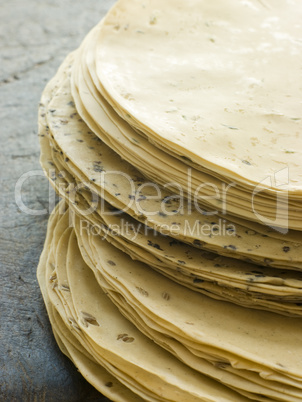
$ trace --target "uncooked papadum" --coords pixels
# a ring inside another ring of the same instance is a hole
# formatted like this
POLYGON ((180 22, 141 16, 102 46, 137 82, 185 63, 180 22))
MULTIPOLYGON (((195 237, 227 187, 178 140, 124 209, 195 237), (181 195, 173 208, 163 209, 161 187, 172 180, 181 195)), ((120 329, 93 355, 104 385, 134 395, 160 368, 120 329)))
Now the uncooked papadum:
POLYGON ((52 186, 62 199, 51 214, 37 275, 55 338, 61 350, 99 392, 116 402, 274 401, 297 402, 302 400, 302 192, 301 87, 299 83, 302 55, 302 4, 292 0, 211 1, 199 0, 119 0, 102 21, 90 31, 78 49, 69 54, 43 92, 39 108, 39 135, 42 167, 52 186))
POLYGON ((272 173, 288 166, 290 173, 288 181, 282 188, 276 183, 271 186, 274 191, 288 190, 292 196, 301 196, 301 172, 300 168, 301 152, 301 87, 296 83, 300 76, 301 52, 301 30, 302 6, 296 1, 228 1, 182 0, 159 1, 121 0, 108 13, 99 31, 96 48, 96 68, 99 80, 103 88, 102 94, 127 122, 167 149, 190 158, 198 165, 247 185, 260 183, 272 173))
MULTIPOLYGON (((119 228, 119 236, 113 235, 115 243, 134 258, 142 260, 180 283, 218 299, 227 300, 248 307, 267 309, 289 315, 301 316, 300 299, 300 273, 280 271, 266 267, 256 267, 250 263, 242 262, 209 253, 157 233, 152 234, 141 228, 141 233, 135 232, 135 228, 142 224, 137 223, 126 214, 120 216, 110 215, 110 204, 102 203, 103 214, 99 215, 92 213, 88 216, 90 222, 99 227, 110 237, 112 233, 112 227, 119 228), (124 222, 133 231, 126 230, 122 227, 124 222), (135 248, 129 246, 129 242, 139 246, 135 248), (271 281, 272 285, 268 285, 271 281)), ((65 163, 65 169, 63 169, 64 157, 53 146, 52 157, 48 155, 48 161, 41 160, 46 172, 48 163, 51 167, 51 171, 55 174, 51 179, 59 193, 66 198, 70 198, 69 186, 75 182, 67 170, 71 162, 65 163), (53 172, 56 167, 58 172, 53 172)), ((82 195, 89 203, 89 194, 85 196, 86 189, 81 189, 76 201, 72 203, 78 212, 85 211, 85 200, 83 204, 82 195)), ((47 149, 47 135, 40 138, 44 157, 47 149)), ((45 115, 44 107, 41 111, 41 128, 45 115)), ((82 220, 84 230, 90 230, 87 226, 87 220, 82 220)), ((247 230, 247 234, 252 233, 254 238, 256 233, 247 230)), ((50 114, 54 114, 57 110, 51 109, 50 114)), ((72 112, 71 116, 78 116, 72 112)), ((56 89, 60 91, 60 86, 56 89)))

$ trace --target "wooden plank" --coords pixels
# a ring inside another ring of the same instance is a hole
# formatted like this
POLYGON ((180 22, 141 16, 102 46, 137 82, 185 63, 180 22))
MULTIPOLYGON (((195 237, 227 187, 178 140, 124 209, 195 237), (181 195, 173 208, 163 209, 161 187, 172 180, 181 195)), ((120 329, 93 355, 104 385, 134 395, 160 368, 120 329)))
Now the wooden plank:
POLYGON ((73 365, 59 350, 54 340, 36 277, 36 268, 45 237, 48 214, 32 215, 22 212, 15 203, 15 186, 22 174, 29 172, 35 172, 33 176, 24 181, 22 189, 22 198, 25 205, 34 211, 48 209, 49 187, 47 180, 41 174, 39 163, 39 148, 37 134, 37 109, 41 93, 46 83, 53 75, 67 53, 77 47, 85 35, 102 17, 115 1, 88 0, 84 2, 64 1, 13 0, 9 2, 1 2, 1 15, 0 34, 1 42, 0 65, 0 175, 1 179, 0 214, 0 340, 1 347, 0 360, 0 401, 20 401, 107 401, 82 378, 73 365))

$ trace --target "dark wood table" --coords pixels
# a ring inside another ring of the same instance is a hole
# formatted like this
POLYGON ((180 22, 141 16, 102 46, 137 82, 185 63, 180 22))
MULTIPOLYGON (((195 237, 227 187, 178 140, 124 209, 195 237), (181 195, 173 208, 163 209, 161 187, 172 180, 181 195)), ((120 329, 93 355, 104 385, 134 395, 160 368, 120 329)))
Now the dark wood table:
POLYGON ((39 165, 39 147, 37 135, 37 109, 42 90, 68 52, 77 47, 90 29, 101 19, 115 0, 89 0, 83 1, 61 0, 18 0, 0 1, 0 167, 1 171, 0 248, 0 400, 5 402, 22 401, 67 401, 103 401, 107 400, 92 388, 81 376, 73 365, 59 350, 54 340, 36 277, 36 268, 44 241, 49 210, 49 195, 51 191, 39 165), (16 186, 22 182, 21 193, 23 205, 22 209, 16 203, 16 186), (24 206, 30 210, 24 212, 24 206))

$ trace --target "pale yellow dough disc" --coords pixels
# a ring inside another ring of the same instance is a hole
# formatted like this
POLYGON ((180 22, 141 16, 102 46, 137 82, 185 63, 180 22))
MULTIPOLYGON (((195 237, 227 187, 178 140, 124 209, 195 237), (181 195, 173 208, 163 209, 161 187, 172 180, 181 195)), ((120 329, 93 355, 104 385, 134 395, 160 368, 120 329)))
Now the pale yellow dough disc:
POLYGON ((275 199, 262 191, 255 196, 237 183, 226 183, 208 174, 189 166, 155 146, 140 134, 117 114, 101 94, 102 90, 95 71, 95 60, 94 56, 98 32, 102 27, 102 22, 87 35, 77 54, 72 71, 71 83, 72 93, 78 112, 87 124, 104 142, 124 159, 136 167, 145 175, 162 186, 171 182, 176 190, 180 188, 184 195, 191 197, 211 210, 218 210, 228 214, 243 216, 245 220, 249 219, 258 221, 266 217, 270 222, 276 226, 283 224, 299 228, 301 224, 301 203, 284 200, 287 204, 282 205, 279 197, 277 205, 275 199), (221 200, 227 192, 227 203, 221 200), (276 206, 278 206, 278 216, 276 220, 276 206), (289 216, 289 223, 287 217, 287 212, 289 216))
POLYGON ((48 232, 43 251, 40 258, 37 274, 38 279, 52 327, 56 340, 62 352, 68 356, 73 362, 85 378, 88 381, 99 391, 104 395, 117 402, 142 402, 143 400, 123 385, 113 376, 106 371, 102 366, 98 365, 93 357, 86 352, 79 342, 66 326, 58 313, 51 304, 47 290, 47 283, 49 283, 51 275, 47 275, 47 266, 53 271, 53 259, 51 262, 49 258, 51 249, 52 235, 59 220, 59 205, 52 214, 49 221, 48 228, 48 232))
MULTIPOLYGON (((60 315, 56 320, 53 313, 49 312, 56 332, 62 331, 66 334, 60 337, 67 348, 69 355, 76 347, 80 353, 75 353, 72 358, 80 359, 79 366, 86 375, 90 373, 87 378, 95 385, 101 379, 96 375, 99 371, 93 362, 101 362, 114 373, 124 383, 140 394, 147 392, 145 399, 150 401, 157 400, 167 401, 163 394, 158 400, 155 393, 152 397, 152 390, 155 385, 151 385, 154 372, 146 377, 140 371, 139 367, 149 370, 154 364, 148 356, 156 355, 156 361, 163 359, 159 374, 165 370, 166 352, 158 350, 148 342, 144 341, 144 337, 135 329, 119 316, 95 283, 95 278, 81 259, 72 228, 68 228, 69 220, 69 211, 60 216, 58 207, 56 213, 50 223, 44 256, 48 255, 47 269, 44 273, 45 283, 49 299, 60 315), (131 346, 123 348, 123 336, 132 339, 136 350, 141 348, 145 344, 148 349, 139 353, 140 357, 144 353, 145 359, 143 365, 136 357, 136 352, 131 346), (131 379, 131 366, 134 362, 137 366, 135 378, 131 379), (128 363, 124 360, 131 350, 131 363, 127 370, 128 363), (111 343, 110 339, 114 333, 123 335, 111 343), (64 321, 58 326, 60 316, 64 321), (144 392, 143 383, 148 387, 144 392)), ((290 385, 282 384, 275 383, 278 373, 272 374, 274 380, 262 380, 252 373, 246 374, 247 366, 243 364, 244 360, 238 356, 233 358, 239 367, 236 369, 228 368, 223 351, 218 348, 215 353, 217 356, 214 370, 207 362, 207 359, 215 363, 215 358, 208 357, 204 360, 200 360, 189 352, 176 342, 167 338, 163 345, 170 343, 175 354, 179 353, 189 365, 229 385, 241 393, 240 401, 244 401, 244 395, 259 401, 265 400, 298 401, 302 392, 290 385), (242 373, 240 370, 240 360, 245 369, 242 373), (226 368, 227 372, 218 373, 226 368), (262 394, 267 396, 262 399, 262 394)), ((100 250, 99 268, 105 265, 113 268, 105 268, 104 272, 112 270, 118 269, 120 259, 110 246, 104 241, 100 250)), ((210 400, 217 397, 223 400, 237 400, 236 394, 231 391, 222 391, 226 389, 217 383, 213 383, 214 388, 204 400, 210 400), (219 397, 217 392, 222 392, 219 397)), ((163 301, 160 306, 165 311, 167 307, 176 304, 175 295, 178 285, 163 292, 159 289, 163 301)), ((169 373, 166 378, 165 393, 172 392, 174 387, 170 388, 169 381, 170 371, 181 382, 181 366, 176 359, 174 365, 169 365, 169 373)), ((149 293, 152 286, 151 276, 145 270, 146 282, 150 284, 148 289, 136 286, 139 294, 144 296, 145 300, 153 298, 154 294, 149 293)), ((200 377, 203 394, 211 382, 205 377, 200 377)), ((186 380, 194 388, 194 372, 188 366, 187 373, 191 378, 186 380)), ((140 282, 145 279, 137 276, 137 267, 133 265, 133 279, 140 282)), ((207 337, 208 320, 204 320, 204 338, 207 337)), ((147 330, 148 335, 154 334, 158 343, 162 336, 147 330)), ((143 310, 137 306, 136 311, 145 320, 143 310)), ((124 265, 123 269, 127 272, 127 258, 122 258, 124 265)), ((197 397, 187 395, 185 400, 194 401, 197 397)), ((257 363, 253 362, 251 366, 251 371, 256 371, 257 363)), ((185 289, 183 300, 189 301, 185 289)), ((176 318, 182 313, 180 308, 177 314, 173 314, 176 318)), ((206 347, 205 351, 211 354, 211 347, 206 347)), ((241 320, 242 327, 250 325, 241 320)), ((167 285, 167 280, 162 280, 163 287, 167 285)), ((270 371, 262 367, 263 374, 270 371)), ((184 334, 182 329, 179 333, 181 339, 184 334)), ((39 269, 40 275, 43 270, 40 263, 39 269)), ((157 326, 161 324, 161 320, 157 320, 157 326)), ((126 280, 123 286, 131 283, 126 280)), ((198 328, 190 330, 194 333, 198 328)), ((138 325, 141 320, 138 315, 138 325)), ((120 401, 117 397, 112 400, 120 401)), ((130 295, 133 291, 129 287, 130 295)), ((195 311, 198 303, 195 303, 195 311)), ((209 310, 215 312, 215 308, 209 310)), ((202 303, 199 308, 203 308, 202 303)), ((200 314, 204 316, 201 310, 200 314)))
POLYGON ((199 166, 246 185, 251 189, 260 182, 271 192, 289 192, 290 197, 302 196, 301 158, 302 154, 301 86, 297 84, 301 76, 302 50, 301 34, 302 6, 300 1, 284 0, 242 1, 170 0, 164 1, 120 0, 107 15, 100 30, 96 52, 97 73, 106 98, 127 122, 170 152, 188 157, 199 166), (288 169, 287 180, 266 183, 265 179, 283 169, 288 169))
MULTIPOLYGON (((105 203, 104 215, 92 214, 87 217, 93 225, 120 228, 120 236, 113 235, 111 242, 135 258, 147 263, 178 282, 215 298, 231 301, 244 306, 267 309, 289 315, 301 315, 301 309, 300 305, 301 295, 300 273, 280 271, 266 267, 256 267, 251 264, 234 260, 206 252, 158 234, 153 235, 140 223, 132 219, 126 213, 119 216, 106 216, 110 210, 110 205, 105 203), (141 228, 140 232, 130 232, 123 229, 123 222, 135 229, 141 228)), ((53 148, 52 157, 49 152, 48 137, 45 120, 45 107, 52 97, 46 88, 40 108, 40 137, 42 150, 41 161, 47 174, 51 173, 49 167, 53 170, 54 175, 49 178, 59 193, 65 198, 70 200, 68 186, 75 183, 73 177, 68 174, 67 170, 70 166, 70 161, 64 164, 64 157, 53 148), (63 170, 62 163, 66 166, 63 170), (64 171, 64 176, 59 173, 64 171)), ((90 201, 90 195, 88 191, 83 189, 77 198, 74 206, 79 213, 86 210, 90 201)), ((67 59, 64 74, 59 73, 57 80, 67 74, 69 62, 67 59)), ((53 83, 49 87, 55 91, 61 89, 53 83)), ((104 234, 110 238, 110 233, 105 229, 104 234)), ((87 228, 87 223, 84 219, 84 227, 87 228)), ((68 115, 75 115, 70 111, 68 115)), ((256 232, 250 232, 255 236, 256 232)), ((69 59, 73 58, 72 54, 69 59)))
MULTIPOLYGON (((98 286, 93 274, 81 258, 74 233, 68 227, 68 212, 59 220, 55 228, 50 229, 49 236, 52 240, 49 256, 50 260, 45 274, 47 291, 49 299, 72 334, 70 342, 75 346, 74 336, 85 350, 82 354, 90 356, 98 362, 102 361, 108 370, 112 370, 120 381, 141 395, 148 401, 217 401, 243 401, 247 400, 226 387, 195 371, 183 364, 143 335, 122 316, 98 286), (128 333, 129 343, 125 338, 128 333)), ((65 336, 69 342, 68 330, 65 336)), ((39 272, 43 269, 40 265, 39 272)))
MULTIPOLYGON (((247 259, 267 265, 275 265, 281 267, 301 267, 301 241, 291 241, 297 236, 289 234, 289 241, 280 237, 269 238, 270 230, 265 234, 252 231, 240 225, 236 225, 236 234, 229 237, 227 232, 212 236, 211 231, 207 233, 199 229, 206 225, 207 227, 220 222, 217 216, 206 216, 194 209, 188 214, 186 207, 183 212, 178 209, 179 205, 178 199, 172 199, 166 204, 167 214, 161 213, 160 209, 165 197, 171 197, 171 193, 161 188, 161 195, 155 199, 157 193, 152 185, 134 168, 124 161, 94 135, 79 117, 74 107, 72 98, 70 94, 70 85, 67 78, 50 103, 46 116, 51 136, 50 140, 57 152, 62 153, 63 161, 67 170, 81 182, 86 184, 92 192, 105 199, 117 208, 124 209, 133 217, 158 230, 165 227, 165 233, 196 246, 236 258, 247 259), (176 232, 170 229, 175 221, 178 228, 176 232)), ((233 221, 225 221, 226 227, 233 221)))

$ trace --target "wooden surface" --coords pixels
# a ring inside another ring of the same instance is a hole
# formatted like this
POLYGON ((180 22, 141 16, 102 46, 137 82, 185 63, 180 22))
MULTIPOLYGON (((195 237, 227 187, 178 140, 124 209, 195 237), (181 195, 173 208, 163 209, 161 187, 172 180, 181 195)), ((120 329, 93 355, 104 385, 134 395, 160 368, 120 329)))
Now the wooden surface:
POLYGON ((37 134, 37 109, 41 93, 46 83, 53 75, 67 53, 77 47, 85 35, 102 17, 115 0, 58 1, 28 0, 6 1, 0 0, 0 146, 1 195, 0 222, 1 233, 0 240, 0 401, 22 401, 106 401, 82 377, 69 360, 62 355, 54 341, 36 278, 36 268, 43 245, 48 215, 44 213, 40 215, 32 215, 22 212, 15 203, 15 186, 22 174, 32 171, 36 174, 25 180, 22 189, 22 199, 25 205, 34 211, 48 209, 49 189, 48 183, 41 173, 39 162, 39 148, 37 134))

